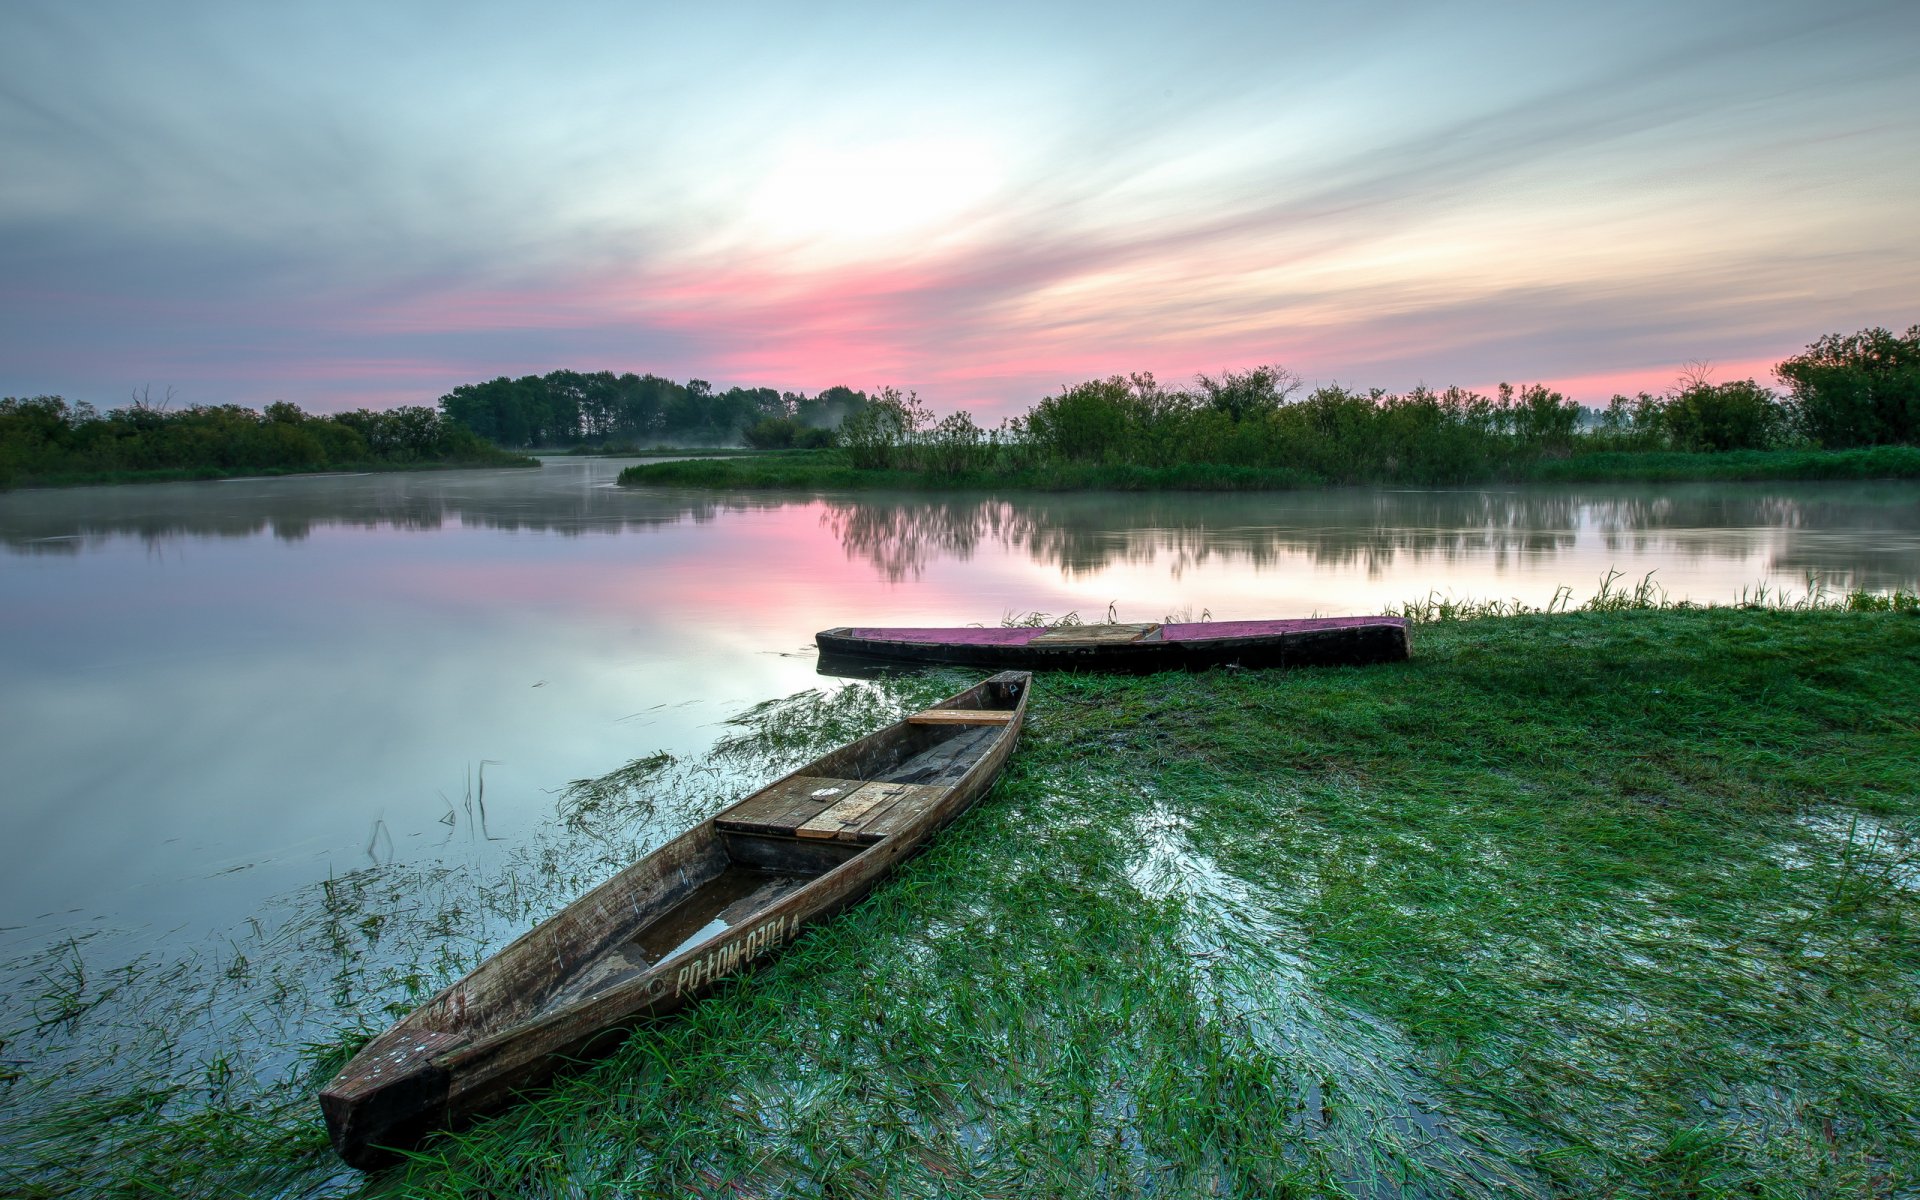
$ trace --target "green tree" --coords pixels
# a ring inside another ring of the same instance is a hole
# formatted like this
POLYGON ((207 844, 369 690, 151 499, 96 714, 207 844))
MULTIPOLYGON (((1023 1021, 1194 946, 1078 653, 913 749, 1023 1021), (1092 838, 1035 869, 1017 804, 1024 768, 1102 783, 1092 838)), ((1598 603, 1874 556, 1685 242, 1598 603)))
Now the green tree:
POLYGON ((1920 442, 1920 324, 1898 337, 1885 328, 1873 328, 1850 335, 1829 334, 1810 344, 1806 351, 1777 365, 1775 374, 1788 385, 1797 424, 1808 437, 1824 446, 1836 448, 1882 444, 1920 442))
POLYGON ((1773 392, 1750 379, 1715 385, 1700 370, 1690 374, 1662 407, 1660 417, 1675 448, 1696 451, 1720 451, 1766 448, 1779 440, 1787 427, 1787 412, 1773 392))

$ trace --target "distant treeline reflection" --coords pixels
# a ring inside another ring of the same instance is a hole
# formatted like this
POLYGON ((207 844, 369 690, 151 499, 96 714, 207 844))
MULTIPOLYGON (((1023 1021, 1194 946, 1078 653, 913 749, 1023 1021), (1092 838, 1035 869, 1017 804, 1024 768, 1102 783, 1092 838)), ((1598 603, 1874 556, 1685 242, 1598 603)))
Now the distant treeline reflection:
POLYGON ((1887 496, 1912 496, 1868 485, 1821 489, 1810 496, 1722 486, 1638 490, 1410 491, 1343 491, 1289 496, 1149 494, 1121 498, 1075 493, 1008 499, 903 502, 825 501, 822 518, 853 559, 867 562, 892 582, 915 578, 940 558, 970 559, 982 546, 999 544, 1079 578, 1119 565, 1163 564, 1174 578, 1214 561, 1272 567, 1302 555, 1317 566, 1359 569, 1376 578, 1403 561, 1482 559, 1495 565, 1569 552, 1583 536, 1625 555, 1657 550, 1684 559, 1747 557, 1770 532, 1790 531, 1771 568, 1872 589, 1912 585, 1920 576, 1913 545, 1915 505, 1883 502, 1887 496), (1822 534, 1852 534, 1839 546, 1822 534))
POLYGON ((1746 557, 1770 547, 1772 571, 1798 575, 1813 571, 1837 585, 1880 589, 1920 584, 1915 489, 1901 484, 1611 486, 1485 490, 1343 490, 1273 495, 1056 493, 997 498, 862 495, 821 499, 758 493, 666 492, 571 486, 527 489, 532 480, 514 473, 493 481, 405 486, 389 476, 151 489, 16 493, 0 511, 0 543, 15 554, 73 554, 89 543, 124 536, 155 544, 182 537, 273 537, 294 542, 326 527, 434 531, 449 525, 577 536, 714 521, 725 514, 816 506, 821 525, 851 561, 866 564, 889 582, 916 579, 940 559, 968 560, 984 550, 1022 555, 1077 579, 1117 565, 1160 564, 1175 578, 1213 562, 1272 567, 1294 558, 1377 577, 1410 560, 1506 562, 1568 554, 1582 538, 1627 557, 1656 552, 1687 560, 1746 557))

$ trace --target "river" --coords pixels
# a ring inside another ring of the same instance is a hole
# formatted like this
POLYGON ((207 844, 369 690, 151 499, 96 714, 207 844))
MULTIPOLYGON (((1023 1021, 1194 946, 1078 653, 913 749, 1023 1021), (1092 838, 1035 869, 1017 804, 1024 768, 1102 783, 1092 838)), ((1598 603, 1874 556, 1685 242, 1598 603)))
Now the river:
POLYGON ((552 821, 559 789, 657 751, 698 755, 754 704, 840 681, 817 675, 810 635, 834 624, 991 623, 1030 612, 1132 620, 1360 614, 1432 594, 1545 603, 1563 586, 1584 599, 1608 573, 1655 580, 1672 597, 1729 602, 1754 591, 1920 586, 1920 486, 1905 484, 1642 485, 1215 495, 733 495, 617 488, 618 460, 549 460, 542 469, 340 476, 19 492, 0 496, 0 725, 8 870, 0 878, 0 952, 16 954, 82 935, 106 958, 220 935, 277 895, 369 866, 434 863, 475 870, 552 821))

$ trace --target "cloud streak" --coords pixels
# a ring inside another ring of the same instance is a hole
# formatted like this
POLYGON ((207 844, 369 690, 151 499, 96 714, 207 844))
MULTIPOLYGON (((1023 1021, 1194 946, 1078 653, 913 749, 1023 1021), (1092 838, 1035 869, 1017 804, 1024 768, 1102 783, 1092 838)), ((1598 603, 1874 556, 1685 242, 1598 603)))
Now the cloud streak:
POLYGON ((503 8, 392 11, 348 6, 321 16, 193 6, 163 25, 141 5, 27 6, 0 14, 0 155, 21 166, 0 182, 0 390, 110 401, 143 382, 176 383, 189 401, 294 399, 317 409, 431 399, 460 382, 567 365, 794 388, 895 383, 991 418, 1086 376, 1147 368, 1171 377, 1280 360, 1311 377, 1367 387, 1562 379, 1586 387, 1663 386, 1687 360, 1766 364, 1823 332, 1920 320, 1920 232, 1903 216, 1920 181, 1920 88, 1904 47, 1920 43, 1920 17, 1910 5, 1713 5, 1560 15, 1492 6, 1222 9, 1205 23, 1105 8, 1039 18, 983 9, 964 18, 829 8, 810 22, 782 10, 593 21, 583 8, 535 30, 503 8))

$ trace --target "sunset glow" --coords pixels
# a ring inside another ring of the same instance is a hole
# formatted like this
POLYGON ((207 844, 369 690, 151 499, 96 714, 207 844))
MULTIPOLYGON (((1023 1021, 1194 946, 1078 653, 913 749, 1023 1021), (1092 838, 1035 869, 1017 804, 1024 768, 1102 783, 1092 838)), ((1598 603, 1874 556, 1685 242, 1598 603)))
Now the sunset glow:
POLYGON ((1067 8, 1046 19, 989 6, 941 16, 859 9, 653 15, 582 7, 536 23, 505 7, 380 13, 337 6, 296 16, 268 10, 22 3, 0 18, 0 392, 116 404, 149 383, 189 403, 296 401, 316 411, 430 401, 461 383, 572 366, 813 392, 835 384, 916 388, 934 409, 1010 415, 1066 382, 1145 369, 1169 380, 1278 361, 1314 382, 1366 387, 1553 381, 1584 402, 1673 384, 1677 366, 1700 360, 1771 383, 1771 365, 1824 333, 1920 320, 1920 230, 1908 212, 1920 179, 1920 10, 1909 4, 1712 4, 1514 20, 1496 6, 1330 12, 1286 5, 1217 10, 1203 22, 1145 9, 1067 8))

